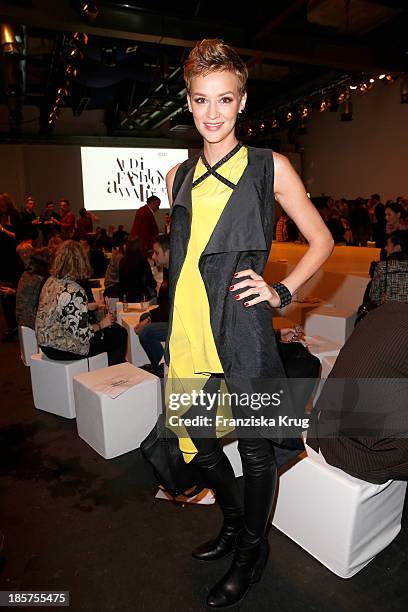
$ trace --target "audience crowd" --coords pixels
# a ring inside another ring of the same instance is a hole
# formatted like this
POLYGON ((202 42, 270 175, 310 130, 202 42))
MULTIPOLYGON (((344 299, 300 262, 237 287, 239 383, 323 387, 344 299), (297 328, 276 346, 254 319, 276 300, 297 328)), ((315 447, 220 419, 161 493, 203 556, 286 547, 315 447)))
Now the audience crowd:
MULTIPOLYGON (((385 204, 381 202, 380 194, 373 194, 367 201, 361 197, 351 200, 342 199, 334 200, 331 196, 312 199, 331 232, 335 243, 356 246, 365 246, 369 245, 384 249, 388 237, 396 230, 408 230, 408 196, 400 196, 393 200, 387 200, 385 204)), ((294 223, 283 211, 275 224, 275 236, 277 241, 282 242, 305 242, 294 223)))
MULTIPOLYGON (((107 352, 109 365, 125 362, 127 331, 116 323, 114 316, 109 312, 108 297, 128 301, 158 302, 157 313, 144 319, 141 329, 155 322, 167 321, 166 305, 167 279, 163 283, 158 292, 152 270, 157 262, 159 271, 168 266, 168 256, 163 256, 163 249, 168 249, 168 237, 157 236, 158 244, 153 243, 156 237, 130 236, 123 226, 105 228, 93 226, 100 219, 82 207, 76 217, 67 199, 60 200, 58 210, 53 201, 46 202, 44 211, 37 214, 34 198, 27 197, 23 211, 18 212, 8 193, 0 193, 0 301, 7 328, 3 340, 10 341, 16 338, 19 325, 35 330, 38 344, 46 356, 52 359, 70 360, 107 352), (104 278, 104 299, 99 303, 95 302, 92 290, 96 279, 104 278), (155 253, 159 250, 162 254, 159 264, 155 253)), ((155 337, 150 341, 148 336, 144 342, 147 352, 152 342, 154 355, 162 354, 162 344, 157 350, 157 329, 155 337)), ((162 375, 159 355, 151 368, 162 375)), ((154 198, 154 206, 156 211, 161 200, 154 198)))
MULTIPOLYGON (((52 201, 46 202, 44 212, 37 214, 33 197, 26 197, 24 210, 19 213, 8 193, 0 193, 0 303, 8 329, 2 340, 10 341, 16 337, 19 325, 35 330, 38 345, 48 358, 58 360, 75 360, 106 352, 109 366, 126 361, 127 331, 117 323, 109 305, 110 300, 156 303, 156 308, 143 313, 134 329, 151 364, 143 367, 163 378, 163 347, 168 331, 169 309, 168 283, 170 216, 165 218, 165 232, 159 235, 154 215, 161 203, 155 195, 138 211, 130 235, 122 226, 105 228, 93 226, 99 219, 82 207, 77 218, 66 199, 60 201, 58 211, 52 201), (94 279, 104 278, 104 299, 95 303, 92 290, 94 279), (161 284, 154 280, 160 270, 163 278, 161 284)), ((406 377, 408 285, 408 197, 401 197, 383 204, 379 195, 375 193, 366 201, 361 198, 352 201, 317 198, 315 204, 328 226, 336 244, 361 246, 372 245, 381 248, 380 261, 372 262, 369 282, 358 313, 356 330, 345 343, 319 399, 310 431, 310 445, 321 451, 327 462, 369 482, 379 483, 391 478, 408 479, 408 446, 405 440, 391 435, 385 439, 359 437, 352 440, 348 435, 327 438, 324 428, 334 401, 327 399, 330 393, 338 396, 336 384, 345 377, 406 377)), ((276 241, 305 241, 296 226, 283 212, 275 222, 276 241)), ((358 407, 347 405, 347 413, 354 427, 353 414, 358 415, 358 407)), ((398 410, 405 411, 404 402, 398 410)), ((335 406, 340 413, 343 406, 335 406)))
MULTIPOLYGON (((117 325, 107 305, 110 299, 128 302, 149 302, 157 304, 157 308, 142 315, 134 330, 151 363, 150 370, 157 375, 163 377, 163 346, 168 330, 168 283, 170 216, 166 214, 164 234, 159 234, 154 216, 160 205, 160 198, 152 195, 145 206, 138 210, 130 234, 123 226, 93 227, 100 219, 82 207, 76 217, 67 199, 60 200, 58 210, 53 201, 47 201, 43 212, 37 213, 34 199, 30 195, 26 198, 24 210, 18 212, 8 193, 0 193, 0 301, 8 330, 2 340, 14 340, 19 325, 35 329, 39 346, 48 357, 54 359, 77 359, 107 351, 109 364, 125 361, 127 334, 123 327, 117 325), (96 304, 92 291, 90 279, 104 278, 104 300, 96 304), (162 284, 156 283, 154 271, 163 275, 162 284)), ((330 197, 313 199, 337 244, 366 246, 371 244, 381 248, 380 261, 372 264, 370 272, 371 279, 364 296, 358 320, 380 304, 392 301, 407 303, 408 247, 408 197, 401 197, 383 204, 379 195, 374 193, 369 199, 335 200, 330 197)), ((274 224, 276 241, 305 241, 292 220, 283 212, 274 224)))

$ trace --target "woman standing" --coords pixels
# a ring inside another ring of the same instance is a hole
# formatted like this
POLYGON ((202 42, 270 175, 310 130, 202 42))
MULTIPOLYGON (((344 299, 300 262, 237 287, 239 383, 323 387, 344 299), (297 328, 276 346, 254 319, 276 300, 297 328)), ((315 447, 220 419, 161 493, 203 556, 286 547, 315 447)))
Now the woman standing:
MULTIPOLYGON (((192 381, 199 387, 215 393, 224 379, 229 392, 237 388, 237 382, 255 386, 265 380, 285 377, 271 323, 272 307, 280 307, 289 303, 294 292, 317 271, 331 253, 333 241, 320 216, 308 198, 303 184, 286 158, 269 150, 247 147, 238 142, 235 133, 236 116, 245 108, 247 68, 235 51, 220 39, 200 41, 189 55, 184 72, 189 110, 203 139, 203 150, 199 158, 192 158, 172 169, 167 176, 167 185, 172 208, 169 281, 170 316, 166 354, 169 370, 166 395, 186 387, 192 381), (272 241, 274 208, 274 196, 310 243, 309 249, 293 271, 281 282, 269 287, 262 276, 272 241)), ((266 437, 253 430, 250 437, 240 437, 238 446, 244 471, 244 499, 242 503, 232 467, 217 440, 218 430, 209 437, 197 436, 185 428, 179 434, 181 450, 187 462, 193 460, 200 466, 207 485, 215 491, 224 516, 221 532, 216 538, 193 551, 194 558, 210 561, 234 551, 233 562, 228 572, 212 589, 207 600, 208 605, 215 608, 234 604, 242 598, 251 584, 259 580, 267 559, 268 547, 265 532, 272 505, 276 481, 276 466, 285 450, 275 445, 286 441, 274 430, 266 437)), ((206 406, 206 416, 214 413, 206 406)))

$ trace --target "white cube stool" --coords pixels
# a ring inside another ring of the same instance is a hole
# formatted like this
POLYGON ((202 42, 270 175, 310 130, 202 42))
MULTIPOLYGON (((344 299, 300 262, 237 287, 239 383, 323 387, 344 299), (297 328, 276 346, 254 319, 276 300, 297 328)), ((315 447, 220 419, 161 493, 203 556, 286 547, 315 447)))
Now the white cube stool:
POLYGON ((319 335, 343 346, 346 341, 353 331, 356 317, 356 312, 343 310, 326 306, 321 306, 306 315, 304 327, 305 334, 311 336, 319 335))
POLYGON ((307 446, 307 457, 302 459, 280 476, 276 508, 272 521, 274 525, 308 552, 335 574, 343 578, 350 578, 366 565, 396 537, 401 528, 401 519, 407 483, 400 481, 390 481, 381 485, 372 484, 352 477, 341 470, 327 464, 322 456, 307 446))
POLYGON ((30 367, 31 360, 31 356, 38 353, 38 346, 36 336, 34 330, 28 327, 24 326, 18 326, 18 335, 20 347, 20 354, 22 361, 25 366, 30 367))
POLYGON ((128 347, 126 357, 127 361, 136 366, 146 365, 150 363, 150 361, 140 342, 139 337, 134 331, 134 327, 138 322, 140 317, 128 316, 121 316, 121 325, 128 331, 128 347))
POLYGON ((75 418, 75 407, 73 389, 73 376, 78 373, 82 372, 86 372, 106 367, 108 363, 106 352, 95 356, 79 360, 71 361, 59 361, 48 359, 43 353, 32 355, 30 369, 34 404, 37 409, 52 413, 67 418, 75 418))
POLYGON ((160 379, 153 375, 128 363, 124 363, 93 372, 85 373, 76 375, 74 379, 74 389, 77 419, 78 435, 106 460, 123 454, 138 448, 156 423, 158 415, 161 411, 161 400, 160 379), (136 377, 139 381, 129 389, 114 399, 94 387, 111 383, 116 380, 125 379, 136 377))

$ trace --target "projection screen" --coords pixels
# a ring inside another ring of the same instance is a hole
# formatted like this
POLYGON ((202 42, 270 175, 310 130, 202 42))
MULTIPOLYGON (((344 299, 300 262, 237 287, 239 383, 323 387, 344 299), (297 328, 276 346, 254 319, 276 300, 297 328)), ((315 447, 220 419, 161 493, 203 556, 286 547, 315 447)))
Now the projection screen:
POLYGON ((149 195, 157 195, 161 200, 161 208, 169 208, 165 179, 167 173, 172 167, 188 158, 188 149, 147 148, 97 147, 81 147, 81 155, 83 190, 85 208, 90 211, 107 211, 137 209, 144 205, 149 195))

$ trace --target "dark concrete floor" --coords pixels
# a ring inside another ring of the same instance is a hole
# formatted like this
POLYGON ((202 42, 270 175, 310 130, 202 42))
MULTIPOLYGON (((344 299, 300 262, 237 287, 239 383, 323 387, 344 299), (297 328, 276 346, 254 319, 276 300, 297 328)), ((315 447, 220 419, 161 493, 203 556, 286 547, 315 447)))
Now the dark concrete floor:
MULTIPOLYGON (((207 610, 205 599, 207 592, 227 568, 228 560, 205 564, 193 560, 189 554, 193 547, 217 531, 220 523, 220 513, 216 506, 177 506, 170 502, 155 500, 156 485, 151 472, 137 450, 113 460, 104 460, 77 436, 75 422, 35 410, 32 401, 29 370, 21 364, 16 343, 0 345, 1 378, 0 383, 0 530, 5 536, 4 548, 0 555, 0 590, 70 590, 71 610, 167 612, 176 608, 184 612, 207 610)), ((296 612, 307 610, 319 612, 404 611, 408 609, 407 569, 408 549, 408 513, 406 509, 401 533, 393 543, 356 576, 348 580, 338 578, 274 527, 270 533, 271 554, 262 582, 251 589, 243 603, 233 610, 296 612)))

